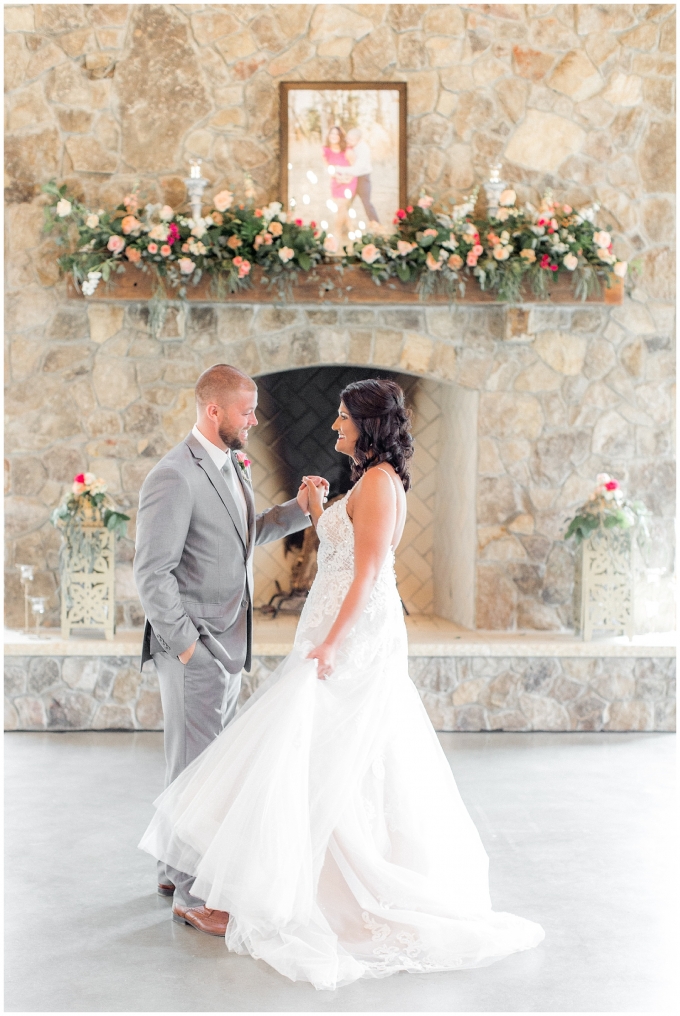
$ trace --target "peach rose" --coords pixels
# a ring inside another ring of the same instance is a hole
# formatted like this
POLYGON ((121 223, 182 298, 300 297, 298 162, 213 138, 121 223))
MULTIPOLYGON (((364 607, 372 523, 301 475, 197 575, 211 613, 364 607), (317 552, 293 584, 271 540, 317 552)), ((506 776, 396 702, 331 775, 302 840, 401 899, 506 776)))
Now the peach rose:
POLYGON ((134 248, 128 248, 126 252, 126 256, 129 261, 133 263, 138 263, 141 259, 141 253, 138 249, 134 248))
POLYGON ((277 221, 271 221, 268 228, 269 232, 275 237, 281 236, 283 231, 283 227, 281 223, 277 221))
POLYGON ((457 254, 452 254, 448 259, 447 263, 449 268, 456 270, 460 269, 463 265, 463 259, 457 254))
POLYGON ((125 241, 120 236, 113 234, 109 239, 107 245, 108 250, 109 250, 115 254, 122 252, 125 247, 125 241))
POLYGON ((167 257, 171 254, 172 250, 171 245, 165 244, 160 247, 160 252, 163 257, 167 257))
POLYGON ((127 215, 122 219, 121 226, 124 234, 128 235, 141 227, 141 224, 137 218, 133 215, 127 215))
POLYGON ((423 209, 429 209, 433 203, 433 198, 428 195, 423 195, 418 201, 418 206, 423 209))
POLYGON ((194 271, 195 267, 195 263, 189 258, 182 258, 178 260, 178 265, 182 274, 190 275, 194 271))
POLYGON ((231 206, 233 199, 233 193, 227 190, 224 190, 217 194, 214 199, 214 206, 218 211, 223 213, 231 206))
POLYGON ((333 236, 327 236, 324 241, 323 246, 325 251, 329 253, 333 253, 337 252, 338 248, 338 243, 337 239, 333 236))
POLYGON ((380 256, 380 250, 373 244, 369 243, 362 248, 361 257, 364 262, 368 264, 371 264, 377 260, 380 256))
POLYGON ((95 214, 89 214, 86 218, 85 223, 87 227, 91 229, 95 229, 99 224, 99 216, 95 214))
POLYGON ((148 252, 153 255, 157 253, 158 251, 158 245, 154 242, 152 242, 148 244, 148 252))
POLYGON ((515 204, 516 198, 516 192, 512 189, 505 189, 501 194, 499 200, 499 206, 511 206, 515 204))
POLYGON ((227 246, 234 250, 238 249, 242 245, 242 241, 236 234, 232 234, 229 238, 227 242, 227 246))
POLYGON ((285 246, 279 249, 278 254, 282 262, 286 263, 292 259, 295 255, 295 251, 291 248, 285 246))
POLYGON ((397 249, 400 256, 405 256, 417 247, 417 244, 412 243, 402 240, 397 240, 397 249))
POLYGON ((434 271, 441 269, 442 263, 438 261, 433 257, 432 252, 428 252, 426 259, 426 263, 429 270, 434 271))
POLYGON ((520 255, 526 262, 530 264, 536 262, 536 255, 535 251, 531 248, 526 248, 521 251, 520 255))
POLYGON ((211 218, 213 223, 218 226, 222 225, 224 221, 224 216, 218 211, 214 211, 210 216, 205 218, 211 218))

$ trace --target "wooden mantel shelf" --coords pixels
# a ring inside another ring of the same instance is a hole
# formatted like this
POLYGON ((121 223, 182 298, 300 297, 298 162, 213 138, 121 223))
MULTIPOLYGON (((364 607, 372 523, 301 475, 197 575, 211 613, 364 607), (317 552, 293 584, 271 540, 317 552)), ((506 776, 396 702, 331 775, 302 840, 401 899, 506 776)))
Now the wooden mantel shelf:
MULTIPOLYGON (((339 271, 335 265, 323 265, 307 273, 299 272, 297 285, 291 287, 286 302, 304 304, 345 303, 368 304, 409 304, 421 302, 447 304, 449 299, 445 292, 435 292, 422 301, 414 283, 406 284, 396 280, 377 286, 366 271, 354 266, 339 271)), ((253 269, 252 288, 218 297, 212 288, 210 278, 204 276, 197 285, 187 284, 186 297, 189 301, 205 303, 284 303, 278 285, 262 285, 262 270, 257 267, 253 269)), ((152 298, 154 291, 154 281, 151 274, 129 266, 124 273, 114 275, 108 284, 101 283, 90 300, 129 301, 145 301, 152 298)), ((550 303, 577 304, 581 302, 574 297, 571 278, 563 276, 551 286, 550 303)), ((623 303, 624 289, 622 279, 614 278, 609 289, 603 286, 601 294, 589 298, 586 302, 613 305, 623 303)), ((456 304, 498 304, 495 294, 481 290, 475 281, 467 283, 465 297, 457 299, 456 304)), ((76 290, 70 276, 68 282, 68 297, 75 299, 87 299, 76 290)), ((532 303, 540 302, 530 290, 526 290, 521 302, 532 303)), ((177 299, 176 291, 168 287, 168 299, 177 299)))

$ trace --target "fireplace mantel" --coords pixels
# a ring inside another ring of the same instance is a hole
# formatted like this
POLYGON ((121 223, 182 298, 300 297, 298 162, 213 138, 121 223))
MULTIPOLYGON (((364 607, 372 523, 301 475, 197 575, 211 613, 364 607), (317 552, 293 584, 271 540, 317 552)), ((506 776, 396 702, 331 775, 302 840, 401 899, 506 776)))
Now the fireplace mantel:
MULTIPOLYGON (((257 267, 253 270, 253 288, 217 295, 213 290, 210 277, 203 277, 197 285, 187 284, 186 299, 192 302, 209 303, 279 303, 283 302, 305 304, 410 304, 423 302, 414 284, 406 284, 396 280, 378 285, 359 267, 352 266, 341 270, 333 265, 322 265, 307 273, 300 272, 297 285, 292 286, 284 302, 277 284, 262 284, 263 271, 257 267)), ((129 267, 123 273, 117 274, 106 284, 101 283, 89 300, 146 301, 154 296, 155 283, 150 273, 129 267)), ((562 275, 551 287, 549 302, 560 304, 581 304, 573 294, 572 279, 562 275)), ((600 294, 590 297, 586 302, 614 305, 623 303, 624 289, 622 279, 613 277, 609 288, 603 287, 600 294)), ((475 281, 467 284, 465 296, 456 300, 457 304, 499 304, 494 293, 482 291, 475 281)), ((427 297, 427 303, 446 304, 450 302, 446 293, 436 292, 427 297)), ((68 296, 73 299, 85 299, 68 276, 68 296)), ((528 289, 523 294, 522 303, 542 302, 528 289)), ((176 292, 168 287, 167 299, 177 299, 176 292)))

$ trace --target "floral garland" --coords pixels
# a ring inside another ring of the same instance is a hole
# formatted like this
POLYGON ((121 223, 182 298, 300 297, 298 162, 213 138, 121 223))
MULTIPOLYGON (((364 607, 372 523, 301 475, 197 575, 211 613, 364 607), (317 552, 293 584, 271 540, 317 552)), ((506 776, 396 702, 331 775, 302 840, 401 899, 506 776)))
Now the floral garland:
POLYGON ((515 190, 507 189, 501 195, 496 214, 486 219, 474 218, 477 190, 448 214, 433 212, 433 197, 422 195, 416 206, 398 210, 394 220, 397 230, 393 236, 364 235, 345 259, 345 264, 359 264, 379 283, 395 277, 404 282, 416 281, 422 295, 427 295, 437 287, 444 287, 451 296, 464 295, 467 279, 476 278, 482 290, 493 290, 500 301, 518 302, 526 281, 538 297, 548 299, 551 279, 561 274, 573 277, 575 297, 582 299, 599 290, 601 280, 610 285, 612 272, 620 278, 625 277, 628 265, 612 253, 611 234, 594 226, 598 205, 577 212, 569 205, 557 203, 548 191, 538 209, 527 203, 523 208, 517 207, 515 190))
POLYGON ((589 537, 598 528, 610 529, 618 528, 622 529, 637 528, 638 541, 642 546, 648 538, 647 517, 651 514, 642 501, 631 501, 625 497, 618 481, 605 472, 596 477, 596 486, 585 504, 578 509, 574 518, 570 521, 564 539, 568 540, 573 536, 578 544, 589 537))
POLYGON ((67 193, 66 187, 51 182, 42 189, 57 201, 46 208, 46 230, 58 230, 61 243, 76 248, 57 259, 62 271, 70 274, 85 296, 91 296, 103 278, 106 283, 114 272, 123 272, 127 264, 155 275, 161 296, 168 284, 183 298, 188 284, 196 285, 206 272, 214 279, 218 294, 224 287, 231 293, 251 286, 251 271, 254 263, 263 268, 265 282, 291 283, 299 270, 308 271, 323 260, 325 252, 334 248, 314 223, 305 226, 299 218, 289 223, 280 203, 273 202, 263 209, 253 207, 252 202, 234 205, 232 192, 225 190, 214 196, 212 210, 197 220, 174 211, 169 205, 148 204, 142 209, 135 194, 126 195, 121 203, 112 213, 101 209, 94 213, 67 193))
POLYGON ((298 218, 290 222, 279 201, 257 209, 251 200, 235 205, 233 192, 225 190, 215 195, 211 210, 196 220, 172 209, 169 205, 148 204, 141 208, 136 194, 128 194, 114 211, 90 210, 53 181, 42 188, 53 200, 46 209, 46 229, 59 232, 59 242, 71 249, 57 260, 63 272, 70 274, 85 296, 92 296, 101 281, 131 265, 155 276, 157 296, 166 298, 168 285, 181 297, 206 274, 212 278, 217 295, 251 287, 253 265, 261 267, 263 284, 278 284, 282 297, 299 272, 307 272, 323 262, 342 267, 356 264, 369 273, 377 285, 390 279, 416 283, 423 299, 436 288, 447 290, 450 297, 463 296, 471 278, 502 301, 519 302, 527 281, 538 298, 549 299, 551 279, 565 274, 573 278, 575 298, 582 299, 611 284, 612 276, 625 277, 628 265, 613 254, 611 234, 595 226, 596 204, 580 211, 555 201, 548 191, 538 210, 531 205, 517 206, 515 190, 504 190, 494 216, 484 219, 474 217, 477 190, 448 213, 433 211, 433 197, 423 194, 416 205, 397 210, 392 235, 367 234, 340 252, 335 238, 298 218))

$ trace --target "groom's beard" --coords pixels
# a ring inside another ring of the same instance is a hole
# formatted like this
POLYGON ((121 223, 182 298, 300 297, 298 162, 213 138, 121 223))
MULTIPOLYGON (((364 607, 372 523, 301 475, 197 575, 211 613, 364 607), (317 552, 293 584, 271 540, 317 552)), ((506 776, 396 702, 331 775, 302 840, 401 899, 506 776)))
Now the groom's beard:
POLYGON ((224 427, 219 428, 219 435, 224 444, 229 448, 236 451, 243 449, 245 447, 246 441, 242 440, 239 435, 240 431, 233 431, 224 427))

